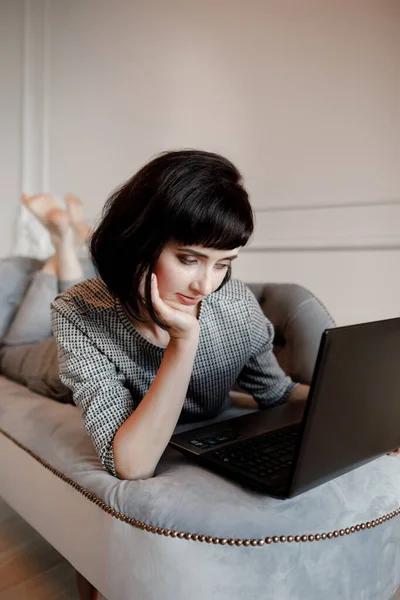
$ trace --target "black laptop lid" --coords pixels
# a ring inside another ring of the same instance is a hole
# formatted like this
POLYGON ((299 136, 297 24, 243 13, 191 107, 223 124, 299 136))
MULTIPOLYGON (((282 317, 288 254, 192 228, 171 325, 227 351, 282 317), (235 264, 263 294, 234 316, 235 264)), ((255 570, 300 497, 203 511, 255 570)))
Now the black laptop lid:
POLYGON ((289 495, 294 495, 354 468, 400 445, 400 318, 382 321, 329 329, 323 335, 312 383, 310 401, 307 406, 304 422, 303 440, 289 495))

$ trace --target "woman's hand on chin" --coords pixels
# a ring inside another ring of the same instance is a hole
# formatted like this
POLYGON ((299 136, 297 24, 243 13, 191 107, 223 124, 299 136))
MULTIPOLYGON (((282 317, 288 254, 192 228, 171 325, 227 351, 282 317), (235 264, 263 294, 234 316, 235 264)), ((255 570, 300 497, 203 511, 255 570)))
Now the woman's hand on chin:
POLYGON ((198 338, 200 329, 198 321, 194 314, 192 315, 178 309, 174 309, 163 301, 160 296, 158 288, 158 284, 156 275, 153 272, 151 282, 151 295, 153 306, 160 318, 168 327, 168 332, 171 340, 177 340, 198 338))

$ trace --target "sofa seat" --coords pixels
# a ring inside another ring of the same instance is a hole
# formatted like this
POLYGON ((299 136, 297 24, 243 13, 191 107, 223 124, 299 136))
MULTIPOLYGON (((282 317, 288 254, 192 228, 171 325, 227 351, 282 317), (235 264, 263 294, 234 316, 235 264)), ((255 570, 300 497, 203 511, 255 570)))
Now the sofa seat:
MULTIPOLYGON (((110 600, 156 600, 252 598, 308 599, 390 600, 400 585, 400 457, 385 456, 292 499, 279 500, 245 488, 194 464, 170 447, 164 453, 153 479, 123 482, 102 469, 76 407, 43 397, 0 375, 0 494, 110 600), (307 542, 288 541, 289 536, 307 536, 307 542), (316 541, 315 536, 330 532, 329 538, 316 541), (374 522, 387 514, 384 522, 374 522)), ((234 416, 242 411, 229 410, 222 417, 234 416)))

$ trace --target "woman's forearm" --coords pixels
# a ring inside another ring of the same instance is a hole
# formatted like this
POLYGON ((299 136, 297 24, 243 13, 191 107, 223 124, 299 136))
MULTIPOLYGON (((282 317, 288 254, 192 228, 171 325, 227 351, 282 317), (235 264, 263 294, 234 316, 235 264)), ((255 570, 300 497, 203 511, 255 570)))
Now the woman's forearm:
POLYGON ((287 398, 288 403, 289 402, 299 402, 306 401, 308 397, 310 386, 305 384, 298 384, 292 391, 287 398))
POLYGON ((114 462, 117 475, 123 479, 144 479, 152 476, 159 460, 169 441, 180 415, 187 391, 192 371, 198 343, 198 335, 194 335, 189 339, 171 339, 165 351, 160 367, 154 380, 145 396, 132 414, 123 424, 116 433, 114 440, 114 462))

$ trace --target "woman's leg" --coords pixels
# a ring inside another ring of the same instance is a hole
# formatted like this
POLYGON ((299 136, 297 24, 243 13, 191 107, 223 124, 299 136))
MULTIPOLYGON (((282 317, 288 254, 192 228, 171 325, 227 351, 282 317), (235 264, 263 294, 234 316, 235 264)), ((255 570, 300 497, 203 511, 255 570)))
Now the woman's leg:
MULTIPOLYGON (((84 276, 81 264, 77 256, 76 239, 67 212, 52 208, 49 213, 42 212, 41 219, 49 229, 56 252, 35 275, 26 295, 10 327, 2 341, 1 358, 1 369, 6 376, 25 385, 34 391, 61 401, 71 401, 70 391, 60 382, 59 375, 56 343, 52 335, 50 320, 50 304, 58 293, 83 280, 84 276)), ((49 201, 46 196, 47 207, 49 201)))
POLYGON ((48 228, 51 233, 56 252, 35 275, 13 320, 2 341, 2 345, 6 347, 14 347, 38 342, 52 335, 50 316, 50 304, 60 291, 64 291, 73 285, 83 280, 83 272, 81 264, 77 256, 73 232, 70 224, 68 215, 63 211, 55 208, 47 217, 48 228))
POLYGON ((32 279, 32 275, 43 266, 43 261, 35 258, 20 256, 13 256, 0 259, 0 340, 1 340, 9 326, 27 290, 32 279))

